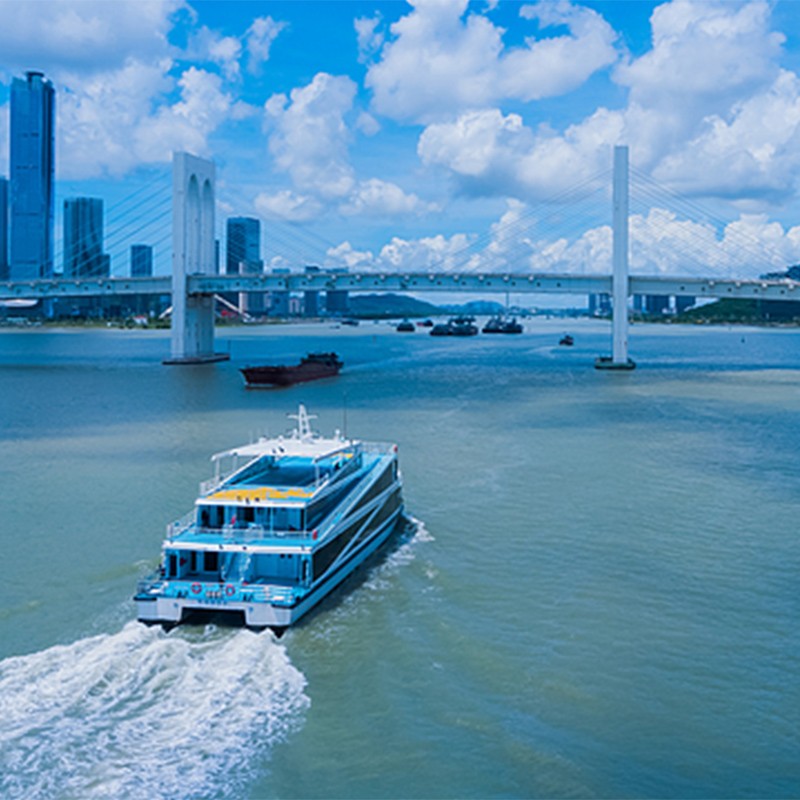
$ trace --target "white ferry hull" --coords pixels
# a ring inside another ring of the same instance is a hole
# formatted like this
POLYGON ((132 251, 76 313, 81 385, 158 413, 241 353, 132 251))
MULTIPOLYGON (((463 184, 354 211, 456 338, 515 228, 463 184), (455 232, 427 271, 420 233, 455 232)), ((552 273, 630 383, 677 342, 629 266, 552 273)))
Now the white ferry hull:
POLYGON ((294 624, 317 605, 389 540, 403 517, 403 508, 401 505, 361 548, 327 577, 323 576, 313 589, 295 605, 279 605, 274 603, 257 601, 253 602, 229 601, 223 597, 206 600, 157 596, 146 599, 136 596, 137 614, 139 621, 150 624, 159 624, 170 626, 180 624, 193 612, 233 612, 241 615, 247 627, 282 630, 294 624))

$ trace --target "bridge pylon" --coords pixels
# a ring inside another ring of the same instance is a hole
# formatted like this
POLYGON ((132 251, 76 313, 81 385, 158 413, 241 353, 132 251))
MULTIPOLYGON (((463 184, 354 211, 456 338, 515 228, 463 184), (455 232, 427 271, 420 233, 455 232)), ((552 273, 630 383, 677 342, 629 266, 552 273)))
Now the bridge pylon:
POLYGON ((629 151, 627 146, 615 146, 614 151, 613 180, 613 222, 612 307, 612 357, 598 357, 594 363, 597 369, 624 370, 633 370, 636 364, 628 357, 628 332, 629 328, 628 309, 629 285, 629 151))
POLYGON ((213 162, 182 152, 175 152, 173 156, 173 187, 172 220, 173 230, 172 281, 171 356, 164 364, 201 364, 229 359, 228 353, 214 353, 214 294, 189 294, 187 290, 187 276, 192 275, 214 276, 215 272, 215 166, 213 162))

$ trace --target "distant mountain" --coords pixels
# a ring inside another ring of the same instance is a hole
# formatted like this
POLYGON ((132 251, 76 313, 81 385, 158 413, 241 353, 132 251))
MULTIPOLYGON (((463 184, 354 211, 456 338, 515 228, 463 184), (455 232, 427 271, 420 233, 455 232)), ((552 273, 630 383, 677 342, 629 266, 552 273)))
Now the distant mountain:
POLYGON ((437 306, 408 296, 388 293, 389 294, 351 294, 349 298, 350 316, 373 319, 378 318, 411 317, 426 317, 441 314, 441 309, 437 306))

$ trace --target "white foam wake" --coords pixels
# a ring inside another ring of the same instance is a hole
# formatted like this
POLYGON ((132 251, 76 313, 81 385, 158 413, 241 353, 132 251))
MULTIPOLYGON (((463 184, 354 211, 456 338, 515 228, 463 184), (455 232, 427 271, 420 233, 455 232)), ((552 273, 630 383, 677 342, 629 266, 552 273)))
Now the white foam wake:
POLYGON ((132 621, 116 634, 101 635, 0 662, 0 798, 183 798, 214 795, 237 796, 252 775, 256 761, 298 724, 308 703, 303 675, 290 663, 284 647, 268 633, 256 634, 246 630, 177 629, 168 635, 132 621))

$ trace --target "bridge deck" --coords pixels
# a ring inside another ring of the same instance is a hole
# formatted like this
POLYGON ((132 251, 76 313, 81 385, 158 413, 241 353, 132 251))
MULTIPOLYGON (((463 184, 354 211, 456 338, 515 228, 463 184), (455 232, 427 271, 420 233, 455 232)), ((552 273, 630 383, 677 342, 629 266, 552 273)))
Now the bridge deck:
MULTIPOLYGON (((211 294, 228 292, 309 291, 345 290, 351 292, 455 292, 484 293, 611 294, 612 276, 507 273, 503 274, 442 273, 298 273, 287 275, 210 276, 204 275, 187 275, 188 294, 211 294)), ((746 280, 699 278, 672 278, 630 275, 629 295, 666 295, 719 298, 724 297, 800 300, 800 282, 788 280, 746 280)), ((68 279, 55 277, 39 280, 0 282, 0 300, 144 294, 170 294, 173 289, 171 277, 68 279)))

